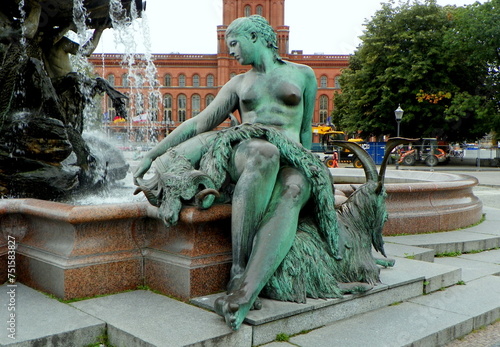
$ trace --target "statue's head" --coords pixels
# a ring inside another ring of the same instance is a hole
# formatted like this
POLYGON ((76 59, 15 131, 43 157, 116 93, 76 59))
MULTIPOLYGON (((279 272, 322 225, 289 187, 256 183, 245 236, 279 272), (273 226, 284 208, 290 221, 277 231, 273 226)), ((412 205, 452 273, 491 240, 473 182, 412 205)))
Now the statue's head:
POLYGON ((265 18, 259 15, 252 15, 248 17, 243 17, 235 19, 228 27, 226 31, 226 38, 232 35, 234 36, 239 35, 245 35, 252 36, 253 33, 262 40, 267 48, 271 49, 277 61, 282 59, 278 54, 277 38, 275 33, 273 29, 265 18))

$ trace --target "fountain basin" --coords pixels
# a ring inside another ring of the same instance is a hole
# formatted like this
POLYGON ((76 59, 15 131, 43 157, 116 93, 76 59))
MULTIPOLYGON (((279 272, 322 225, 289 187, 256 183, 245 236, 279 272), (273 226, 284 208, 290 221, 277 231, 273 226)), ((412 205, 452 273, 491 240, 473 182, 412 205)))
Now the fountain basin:
MULTIPOLYGON (((481 220, 482 216, 482 202, 473 194, 473 188, 478 184, 478 180, 474 177, 466 175, 438 172, 408 171, 390 170, 385 174, 385 187, 388 194, 386 204, 389 217, 384 227, 383 235, 412 234, 454 230, 469 226, 481 220)), ((365 182, 364 171, 351 169, 331 169, 336 189, 340 190, 348 196, 354 191, 352 186, 356 187, 365 182)))
MULTIPOLYGON (((217 205, 207 210, 199 210, 194 207, 186 207, 181 211, 179 223, 167 229, 157 217, 157 209, 146 202, 79 206, 35 199, 2 199, 0 203, 0 232, 4 237, 0 244, 0 279, 5 282, 8 278, 7 257, 7 239, 14 240, 17 246, 15 268, 16 279, 31 287, 65 299, 79 298, 112 293, 136 288, 141 285, 184 300, 224 290, 229 277, 231 261, 230 205, 217 205)), ((482 215, 482 203, 473 193, 472 189, 479 182, 471 176, 438 173, 390 171, 386 176, 387 204, 389 218, 384 229, 384 235, 451 230, 468 226, 480 220, 482 215)), ((364 182, 364 174, 361 170, 349 169, 333 169, 336 187, 347 195, 352 193, 354 187, 364 182)))

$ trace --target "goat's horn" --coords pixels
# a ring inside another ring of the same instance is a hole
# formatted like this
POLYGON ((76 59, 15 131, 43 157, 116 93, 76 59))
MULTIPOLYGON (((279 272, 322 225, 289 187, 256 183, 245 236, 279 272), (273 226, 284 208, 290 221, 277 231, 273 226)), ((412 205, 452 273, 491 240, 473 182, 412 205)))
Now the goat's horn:
POLYGON ((362 148, 357 144, 352 142, 346 141, 334 140, 336 141, 332 141, 333 145, 337 145, 347 149, 353 152, 360 160, 362 162, 365 173, 366 180, 369 181, 377 182, 378 176, 376 166, 373 160, 369 154, 362 148))
POLYGON ((382 186, 384 182, 385 174, 387 166, 388 161, 390 157, 392 150, 396 147, 402 144, 413 142, 418 140, 419 139, 414 139, 397 137, 395 138, 390 138, 386 143, 385 149, 384 156, 380 169, 378 180, 379 181, 379 185, 382 186))

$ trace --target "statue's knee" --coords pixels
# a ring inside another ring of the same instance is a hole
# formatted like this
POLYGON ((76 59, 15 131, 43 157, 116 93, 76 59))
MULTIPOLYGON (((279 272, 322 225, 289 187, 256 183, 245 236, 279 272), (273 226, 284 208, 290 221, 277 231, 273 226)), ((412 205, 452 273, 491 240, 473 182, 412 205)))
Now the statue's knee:
POLYGON ((252 150, 253 154, 261 157, 265 160, 275 160, 279 159, 279 155, 280 155, 278 148, 274 145, 270 143, 266 142, 262 141, 264 142, 256 142, 253 147, 252 150))
POLYGON ((299 199, 301 196, 303 192, 303 191, 302 187, 297 184, 291 183, 293 184, 286 184, 284 191, 284 196, 287 198, 295 199, 299 199))
POLYGON ((248 148, 247 155, 247 164, 255 168, 271 166, 275 166, 279 165, 279 161, 280 155, 278 148, 272 144, 265 141, 260 140, 258 141, 253 141, 248 148))

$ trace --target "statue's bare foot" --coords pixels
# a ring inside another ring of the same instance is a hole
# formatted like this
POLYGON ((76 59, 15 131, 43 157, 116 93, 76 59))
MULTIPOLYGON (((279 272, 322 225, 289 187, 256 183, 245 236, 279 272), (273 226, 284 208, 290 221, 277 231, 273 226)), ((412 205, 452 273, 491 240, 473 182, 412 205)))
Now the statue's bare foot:
POLYGON ((248 300, 242 290, 226 295, 220 297, 216 299, 214 306, 215 306, 215 311, 224 318, 227 325, 233 330, 238 330, 249 311, 252 307, 255 300, 248 300))
MULTIPOLYGON (((240 286, 241 280, 240 282, 241 275, 236 275, 232 277, 227 286, 227 293, 230 293, 237 290, 235 289, 240 286)), ((251 308, 251 310, 260 310, 262 307, 262 303, 259 297, 257 297, 251 308)))
POLYGON ((367 284, 369 283, 357 282, 353 282, 351 283, 338 283, 339 289, 342 289, 341 290, 343 294, 354 293, 363 293, 373 289, 373 285, 367 284))

